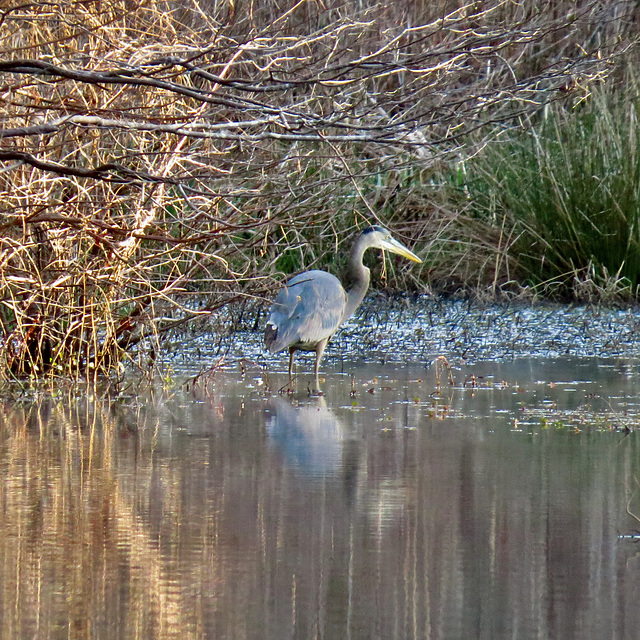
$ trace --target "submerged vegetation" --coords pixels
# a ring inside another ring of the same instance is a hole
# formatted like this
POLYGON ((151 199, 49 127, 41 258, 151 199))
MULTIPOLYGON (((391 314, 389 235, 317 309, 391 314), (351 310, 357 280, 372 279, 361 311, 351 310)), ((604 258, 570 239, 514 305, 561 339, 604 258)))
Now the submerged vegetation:
POLYGON ((4 8, 0 14, 2 127, 0 133, 0 377, 5 380, 52 376, 86 379, 119 374, 124 364, 145 369, 153 363, 167 333, 240 300, 266 300, 283 276, 304 267, 339 271, 344 240, 368 222, 381 221, 425 260, 422 269, 408 271, 392 262, 379 274, 387 284, 417 291, 520 293, 584 298, 606 294, 635 298, 640 278, 637 217, 636 86, 633 75, 622 76, 637 61, 638 9, 635 2, 459 2, 266 2, 241 10, 227 0, 108 2, 34 3, 4 8))

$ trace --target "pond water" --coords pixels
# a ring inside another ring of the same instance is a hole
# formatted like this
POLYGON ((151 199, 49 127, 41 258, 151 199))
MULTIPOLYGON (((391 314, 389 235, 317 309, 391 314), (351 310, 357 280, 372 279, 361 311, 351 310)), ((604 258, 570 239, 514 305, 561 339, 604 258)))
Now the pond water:
MULTIPOLYGON (((537 352, 482 359, 442 347, 442 358, 422 358, 423 351, 389 347, 364 364, 354 343, 354 360, 342 359, 340 342, 326 356, 321 395, 314 393, 310 359, 300 360, 296 388, 289 394, 276 391, 286 383, 286 356, 276 356, 267 369, 248 335, 243 342, 247 360, 231 361, 204 382, 115 398, 46 398, 25 404, 5 404, 0 414, 0 618, 3 638, 399 639, 428 638, 637 638, 640 627, 640 545, 635 545, 635 531, 640 528, 640 361, 632 355, 540 353, 544 340, 532 341, 537 352)), ((404 326, 403 346, 416 328, 404 326)), ((358 333, 355 326, 346 330, 346 341, 358 333)))

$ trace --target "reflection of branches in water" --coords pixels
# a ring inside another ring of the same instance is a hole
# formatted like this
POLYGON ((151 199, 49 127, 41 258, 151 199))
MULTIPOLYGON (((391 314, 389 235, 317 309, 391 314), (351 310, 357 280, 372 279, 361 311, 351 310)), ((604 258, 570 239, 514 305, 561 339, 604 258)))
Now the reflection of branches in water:
MULTIPOLYGON (((631 511, 631 504, 638 491, 640 488, 640 483, 635 475, 632 479, 636 485, 636 489, 631 492, 626 504, 626 513, 640 525, 640 517, 631 511)), ((629 541, 635 543, 640 542, 640 531, 636 530, 626 533, 618 533, 618 540, 629 541)), ((640 554, 636 553, 631 558, 627 559, 626 565, 629 565, 630 560, 638 558, 640 554)), ((629 492, 629 487, 627 487, 627 492, 629 492)))
MULTIPOLYGON (((171 637, 193 628, 192 607, 184 601, 184 590, 176 587, 172 564, 178 551, 161 544, 151 521, 141 515, 140 505, 148 507, 152 493, 161 484, 164 511, 178 510, 180 483, 175 470, 163 469, 162 478, 154 477, 153 445, 142 447, 137 431, 141 418, 108 403, 86 403, 68 398, 63 402, 43 401, 32 405, 27 409, 13 406, 0 409, 0 432, 4 453, 0 499, 5 519, 13 527, 0 530, 1 566, 5 587, 13 580, 12 589, 5 591, 4 614, 14 611, 12 620, 4 619, 4 627, 27 628, 34 611, 41 622, 43 635, 48 636, 47 624, 57 624, 58 618, 48 615, 46 609, 53 606, 62 615, 68 617, 66 624, 82 635, 97 634, 101 618, 95 614, 98 607, 116 602, 123 585, 121 571, 125 570, 131 595, 127 612, 119 623, 130 638, 171 637), (5 599, 12 595, 17 599, 13 605, 5 599), (59 603, 57 594, 62 594, 64 601, 59 603)), ((101 620, 109 629, 114 620, 101 620)))
MULTIPOLYGON (((627 501, 626 506, 626 513, 636 521, 640 524, 640 517, 631 511, 631 504, 637 493, 640 488, 640 483, 635 475, 633 479, 636 485, 636 490, 632 491, 627 501)), ((629 491, 629 487, 627 487, 627 492, 629 491)))

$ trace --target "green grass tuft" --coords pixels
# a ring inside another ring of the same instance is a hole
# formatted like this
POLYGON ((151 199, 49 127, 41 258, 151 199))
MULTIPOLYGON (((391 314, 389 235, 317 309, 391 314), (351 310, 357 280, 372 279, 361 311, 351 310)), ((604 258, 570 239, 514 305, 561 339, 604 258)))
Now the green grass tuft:
MULTIPOLYGON (((554 289, 563 296, 576 297, 586 281, 602 289, 636 295, 640 282, 640 152, 638 132, 638 112, 640 101, 635 90, 613 93, 602 89, 570 111, 558 105, 549 106, 538 122, 526 128, 506 131, 465 164, 463 189, 475 217, 492 220, 499 225, 505 218, 515 230, 515 240, 509 251, 515 259, 519 282, 548 290, 554 289)), ((457 172, 451 183, 459 182, 461 173, 457 172)))

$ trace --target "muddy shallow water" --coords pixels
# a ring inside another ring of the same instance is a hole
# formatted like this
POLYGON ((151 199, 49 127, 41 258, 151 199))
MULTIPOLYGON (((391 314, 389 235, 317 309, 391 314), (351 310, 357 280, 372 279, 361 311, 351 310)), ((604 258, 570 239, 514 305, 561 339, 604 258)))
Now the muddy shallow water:
POLYGON ((300 360, 296 388, 291 394, 275 392, 286 383, 286 357, 262 354, 258 334, 248 333, 225 346, 199 337, 172 356, 173 377, 185 377, 227 356, 207 385, 188 385, 112 399, 47 399, 33 405, 4 406, 0 415, 0 614, 4 638, 400 638, 637 638, 639 626, 640 548, 633 540, 640 518, 640 367, 633 311, 615 312, 563 311, 447 308, 429 313, 405 306, 380 313, 374 329, 356 318, 332 346, 323 365, 322 396, 313 393, 310 358, 300 360))

